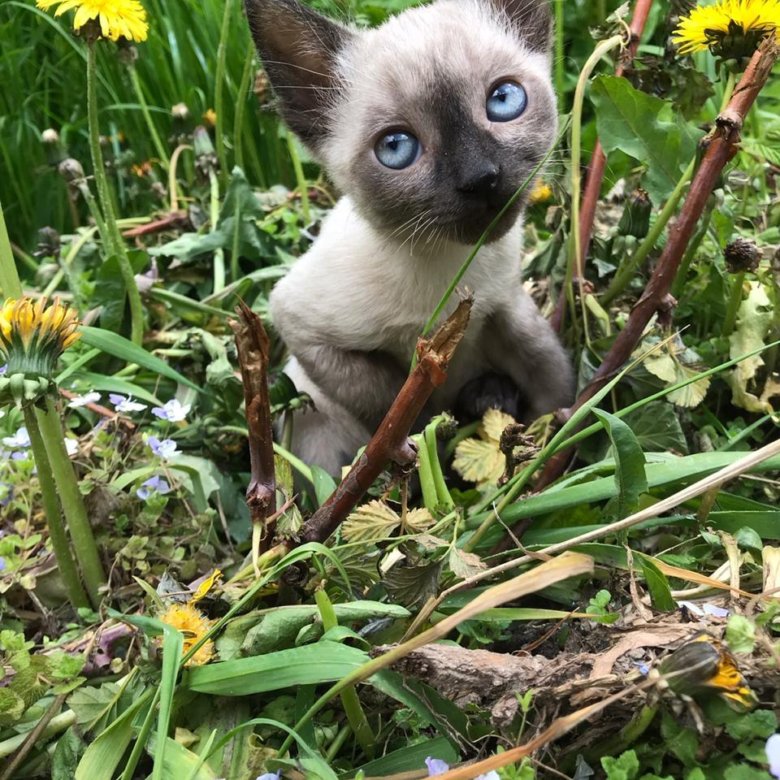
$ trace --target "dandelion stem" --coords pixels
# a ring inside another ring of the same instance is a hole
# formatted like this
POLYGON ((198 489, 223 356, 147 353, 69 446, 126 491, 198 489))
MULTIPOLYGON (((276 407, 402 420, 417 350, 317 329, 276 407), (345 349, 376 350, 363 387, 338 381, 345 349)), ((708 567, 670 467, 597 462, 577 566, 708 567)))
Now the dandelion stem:
POLYGON ((97 185, 98 197, 106 225, 106 231, 109 240, 108 251, 116 257, 128 299, 131 318, 131 340, 138 345, 142 344, 143 332, 143 306, 132 268, 116 221, 111 194, 106 176, 102 151, 100 145, 96 84, 97 76, 96 54, 95 43, 87 46, 87 94, 89 129, 89 141, 93 166, 93 174, 97 185))
POLYGON ((71 463, 65 446, 61 418, 53 400, 47 397, 45 410, 36 410, 35 415, 52 472, 72 541, 74 551, 81 568, 82 574, 91 603, 95 608, 99 608, 99 589, 106 581, 99 555, 75 472, 71 463))
POLYGON ((14 259, 3 213, 2 205, 0 202, 0 291, 3 296, 17 298, 21 297, 23 290, 14 259))
POLYGON ((242 140, 243 120, 251 81, 254 59, 254 51, 252 47, 248 45, 247 52, 236 98, 236 104, 234 122, 234 153, 235 163, 243 172, 244 168, 243 143, 242 140))
MULTIPOLYGON (((581 146, 582 116, 585 92, 590 76, 603 57, 612 50, 625 43, 624 34, 619 34, 599 43, 582 68, 575 91, 572 113, 571 132, 571 225, 569 256, 566 270, 565 290, 570 306, 573 312, 575 299, 574 290, 574 278, 582 279, 583 274, 583 250, 580 231, 581 183, 582 178, 581 163, 581 146)), ((587 317, 584 307, 584 300, 581 295, 583 325, 586 329, 587 338, 587 317)))
POLYGON ((730 336, 735 329, 738 313, 742 303, 745 277, 745 271, 740 271, 734 277, 732 281, 727 308, 723 323, 722 332, 722 336, 730 336))
POLYGON ((235 0, 226 0, 224 10, 217 55, 217 61, 215 75, 215 96, 214 101, 216 116, 215 131, 217 156, 222 180, 226 182, 229 171, 224 140, 225 115, 223 98, 226 75, 226 58, 231 16, 233 15, 234 4, 235 0))
POLYGON ((33 409, 28 405, 24 410, 24 418, 35 462, 50 539, 59 571, 67 590, 69 599, 74 607, 89 607, 90 603, 80 581, 77 566, 72 556, 62 516, 53 475, 46 448, 33 409))
MULTIPOLYGON (((216 173, 211 167, 209 171, 210 187, 210 224, 212 232, 216 231, 219 218, 219 181, 216 173)), ((225 288, 225 273, 224 250, 221 246, 214 251, 213 268, 213 287, 212 294, 220 293, 225 288)))
POLYGON ((166 168, 169 164, 169 156, 152 119, 135 66, 131 64, 128 69, 133 87, 145 121, 158 157, 166 168))

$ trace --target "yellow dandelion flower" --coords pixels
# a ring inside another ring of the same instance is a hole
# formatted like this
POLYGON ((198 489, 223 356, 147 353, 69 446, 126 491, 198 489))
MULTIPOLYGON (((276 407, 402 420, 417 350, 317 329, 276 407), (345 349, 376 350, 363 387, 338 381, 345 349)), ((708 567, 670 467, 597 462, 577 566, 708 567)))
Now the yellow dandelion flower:
POLYGON ((148 24, 145 10, 138 0, 36 0, 36 6, 44 11, 58 5, 55 16, 76 8, 73 24, 74 30, 79 31, 84 25, 93 20, 98 20, 102 37, 115 41, 121 38, 138 42, 145 41, 148 34, 148 24))
POLYGON ((211 107, 201 116, 206 124, 212 127, 216 126, 217 118, 217 114, 211 107))
POLYGON ((532 205, 549 202, 553 197, 553 192, 551 187, 541 179, 537 179, 534 183, 529 195, 529 203, 532 205))
POLYGON ((7 299, 0 308, 0 362, 6 362, 6 370, 0 378, 0 403, 12 400, 18 404, 35 401, 53 387, 53 377, 56 363, 63 351, 79 339, 78 329, 79 321, 76 312, 64 305, 57 298, 49 305, 45 297, 34 301, 29 298, 7 299))
POLYGON ((682 17, 673 37, 673 42, 682 54, 688 54, 708 49, 717 56, 728 58, 750 57, 765 36, 774 33, 780 43, 780 0, 719 0, 712 5, 695 7, 687 16, 682 17))
MULTIPOLYGON (((194 605, 189 604, 171 604, 164 613, 160 615, 160 620, 178 630, 183 636, 183 653, 185 654, 211 629, 211 623, 194 605)), ((186 663, 187 666, 205 664, 212 660, 215 654, 214 643, 209 638, 186 663)))

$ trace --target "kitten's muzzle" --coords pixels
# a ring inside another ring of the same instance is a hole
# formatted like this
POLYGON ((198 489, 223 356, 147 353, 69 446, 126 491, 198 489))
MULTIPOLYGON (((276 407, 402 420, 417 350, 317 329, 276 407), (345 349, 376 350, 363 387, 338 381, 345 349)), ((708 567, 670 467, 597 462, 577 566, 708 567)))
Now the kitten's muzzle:
POLYGON ((456 189, 463 194, 475 197, 486 198, 492 194, 498 185, 500 173, 499 167, 490 161, 485 160, 463 172, 456 184, 456 189))

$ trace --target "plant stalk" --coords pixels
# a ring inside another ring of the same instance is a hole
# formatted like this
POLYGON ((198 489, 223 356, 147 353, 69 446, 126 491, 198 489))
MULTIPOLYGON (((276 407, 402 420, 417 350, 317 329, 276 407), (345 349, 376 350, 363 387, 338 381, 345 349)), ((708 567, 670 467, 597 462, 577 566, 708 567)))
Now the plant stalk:
POLYGON ((131 340, 141 346, 143 335, 143 306, 135 278, 116 220, 111 193, 106 175, 100 140, 96 83, 97 79, 97 68, 95 43, 87 46, 87 94, 90 150, 93 164, 93 172, 97 187, 98 197, 106 226, 106 232, 109 238, 109 252, 116 256, 129 303, 131 320, 131 340))
POLYGON ((25 425, 27 429, 35 462, 49 534, 59 572, 65 584, 69 599, 74 607, 90 607, 90 601, 80 581, 77 567, 72 555, 61 511, 54 479, 46 448, 40 431, 35 413, 29 405, 24 410, 25 425))
POLYGON ((99 589, 105 582, 105 576, 76 475, 66 450, 60 416, 52 398, 46 398, 46 410, 36 410, 35 415, 52 472, 72 541, 74 551, 81 568, 82 574, 89 598, 94 608, 98 609, 100 602, 99 589))

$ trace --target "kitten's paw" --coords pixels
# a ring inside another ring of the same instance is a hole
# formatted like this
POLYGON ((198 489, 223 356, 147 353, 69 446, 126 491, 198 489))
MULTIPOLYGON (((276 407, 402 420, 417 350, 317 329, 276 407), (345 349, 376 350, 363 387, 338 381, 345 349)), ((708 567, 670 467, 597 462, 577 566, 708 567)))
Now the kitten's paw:
POLYGON ((455 406, 455 417, 462 422, 481 419, 488 409, 497 409, 506 413, 519 420, 524 412, 525 405, 523 395, 513 381, 506 375, 490 372, 473 379, 464 386, 459 393, 455 406))
POLYGON ((418 455, 418 446, 412 438, 408 438, 390 455, 393 462, 403 467, 413 464, 416 460, 418 455))

